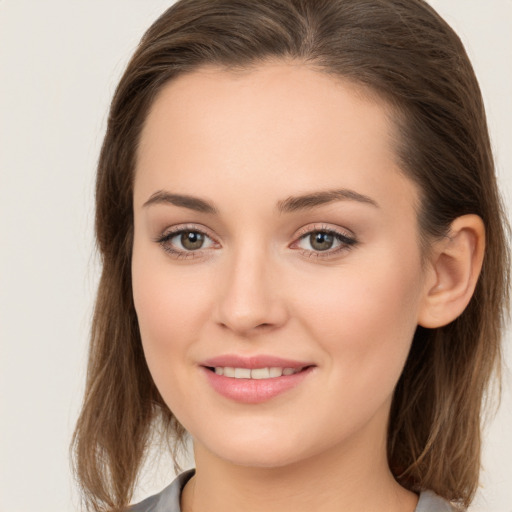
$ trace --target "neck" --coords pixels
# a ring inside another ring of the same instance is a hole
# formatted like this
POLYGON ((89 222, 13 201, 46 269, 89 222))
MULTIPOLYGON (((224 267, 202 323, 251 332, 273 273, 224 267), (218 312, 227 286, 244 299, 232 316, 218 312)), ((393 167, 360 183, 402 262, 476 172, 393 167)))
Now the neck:
POLYGON ((253 467, 238 465, 219 457, 198 442, 194 442, 196 474, 187 484, 182 494, 182 512, 233 512, 243 510, 247 512, 280 512, 284 510, 303 512, 314 510, 330 511, 363 512, 375 511, 384 512, 413 512, 417 502, 417 496, 403 488, 393 478, 387 463, 385 434, 377 437, 363 436, 310 457, 276 467, 253 467))

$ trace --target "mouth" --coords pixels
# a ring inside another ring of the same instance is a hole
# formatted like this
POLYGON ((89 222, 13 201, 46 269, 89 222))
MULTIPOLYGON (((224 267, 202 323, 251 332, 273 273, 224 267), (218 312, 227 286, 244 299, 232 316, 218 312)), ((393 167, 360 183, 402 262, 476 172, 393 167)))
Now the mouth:
POLYGON ((266 367, 256 368, 234 367, 227 366, 205 367, 209 370, 217 375, 238 379, 251 379, 258 380, 280 378, 278 377, 294 375, 301 372, 312 366, 310 365, 298 368, 290 367, 266 367))
POLYGON ((204 362, 200 367, 206 377, 207 382, 215 392, 232 401, 244 404, 256 404, 269 401, 278 396, 299 387, 314 371, 316 365, 309 363, 301 362, 266 356, 247 357, 233 356, 222 356, 204 362))

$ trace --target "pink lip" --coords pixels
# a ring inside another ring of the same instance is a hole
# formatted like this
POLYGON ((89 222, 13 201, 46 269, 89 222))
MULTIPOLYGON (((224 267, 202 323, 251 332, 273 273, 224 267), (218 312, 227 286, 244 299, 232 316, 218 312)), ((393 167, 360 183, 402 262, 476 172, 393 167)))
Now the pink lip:
POLYGON ((314 367, 311 363, 288 360, 272 356, 261 355, 261 356, 246 357, 234 355, 226 355, 213 358, 203 362, 201 368, 209 383, 216 392, 229 399, 238 402, 248 404, 255 404, 267 401, 299 385, 312 371, 314 367), (273 367, 304 369, 296 374, 266 379, 237 379, 218 375, 210 369, 216 367, 256 368, 273 367))
POLYGON ((274 356, 267 355, 243 356, 232 354, 228 354, 209 359, 202 362, 200 366, 211 367, 226 367, 247 368, 251 369, 258 368, 272 367, 293 368, 301 368, 314 365, 310 362, 298 361, 286 359, 274 356))

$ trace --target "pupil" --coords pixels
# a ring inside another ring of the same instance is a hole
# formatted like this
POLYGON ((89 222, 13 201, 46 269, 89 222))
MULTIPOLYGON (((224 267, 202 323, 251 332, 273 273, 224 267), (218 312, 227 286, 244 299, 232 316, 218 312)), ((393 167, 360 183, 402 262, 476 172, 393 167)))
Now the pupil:
POLYGON ((316 250, 320 251, 324 251, 329 249, 333 246, 334 239, 333 235, 326 233, 318 232, 310 235, 310 242, 312 247, 316 250))
POLYGON ((204 242, 204 237, 201 233, 195 232, 184 232, 181 236, 181 242, 184 248, 190 250, 200 249, 204 242))

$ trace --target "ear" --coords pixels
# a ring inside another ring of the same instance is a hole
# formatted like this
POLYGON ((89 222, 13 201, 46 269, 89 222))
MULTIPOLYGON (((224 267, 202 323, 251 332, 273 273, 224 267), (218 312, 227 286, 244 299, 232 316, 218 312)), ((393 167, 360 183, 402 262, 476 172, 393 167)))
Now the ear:
POLYGON ((429 266, 425 283, 425 291, 419 312, 418 324, 427 328, 436 328, 446 325, 458 317, 464 310, 472 297, 482 266, 485 244, 485 228, 482 220, 479 216, 471 214, 458 217, 452 222, 448 235, 441 240, 434 243, 429 260, 429 266))

